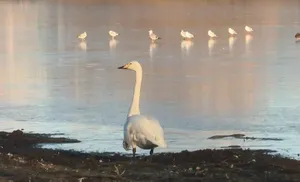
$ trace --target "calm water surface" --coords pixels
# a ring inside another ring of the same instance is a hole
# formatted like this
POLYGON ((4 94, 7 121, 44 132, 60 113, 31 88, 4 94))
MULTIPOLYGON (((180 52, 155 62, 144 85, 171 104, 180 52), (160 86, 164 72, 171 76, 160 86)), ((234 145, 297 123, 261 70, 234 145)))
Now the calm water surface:
POLYGON ((33 1, 22 0, 18 1, 0 1, 0 33, 2 37, 0 44, 0 129, 9 131, 21 128, 31 132, 62 133, 69 137, 76 138, 84 142, 78 144, 60 145, 53 147, 90 151, 111 151, 124 152, 122 145, 122 129, 131 100, 134 81, 134 73, 117 70, 117 67, 131 60, 137 60, 143 65, 144 71, 141 100, 141 113, 157 117, 165 129, 165 133, 169 148, 161 151, 171 151, 192 150, 206 148, 218 148, 230 145, 239 145, 246 148, 262 148, 275 149, 282 153, 294 156, 299 153, 300 125, 300 44, 295 43, 294 36, 300 29, 300 1, 246 1, 242 0, 198 1, 128 1, 124 2, 95 0, 84 1, 74 0, 47 0, 33 1), (249 136, 282 138, 284 141, 245 141, 229 139, 219 140, 207 140, 208 136, 231 133, 243 133, 249 136), (193 42, 180 41, 180 29, 188 30, 196 35, 193 42), (149 28, 163 38, 156 44, 151 44, 147 37, 149 28), (116 41, 110 41, 107 31, 111 29, 118 31, 120 35, 116 41), (86 42, 79 42, 75 36, 86 30, 88 34, 86 42), (238 33, 237 38, 228 38, 227 27, 233 27, 238 33), (207 32, 211 28, 219 37, 214 41, 208 39, 207 32), (253 35, 245 35, 244 25, 250 25, 254 30, 253 35))

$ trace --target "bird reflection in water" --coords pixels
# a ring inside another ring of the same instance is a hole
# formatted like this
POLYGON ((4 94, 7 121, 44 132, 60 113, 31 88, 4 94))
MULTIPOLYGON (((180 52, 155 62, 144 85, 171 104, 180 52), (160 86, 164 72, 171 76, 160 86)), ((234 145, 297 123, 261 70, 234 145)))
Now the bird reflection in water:
POLYGON ((209 39, 208 42, 208 46, 209 54, 211 57, 212 51, 213 49, 216 41, 213 39, 209 39))
POLYGON ((189 55, 190 51, 190 50, 193 46, 193 42, 189 40, 183 40, 181 43, 181 49, 182 53, 186 53, 184 54, 189 55))
POLYGON ((249 47, 251 43, 253 38, 252 35, 247 34, 245 37, 245 41, 246 53, 249 53, 249 47))
POLYGON ((152 59, 156 51, 157 47, 157 43, 153 42, 151 42, 149 48, 149 55, 151 59, 152 59))
POLYGON ((118 43, 118 41, 114 39, 112 39, 109 41, 109 45, 110 49, 115 49, 118 43))
POLYGON ((87 49, 87 45, 85 41, 81 41, 79 44, 79 46, 82 50, 86 51, 87 49))
POLYGON ((236 40, 236 37, 229 37, 229 51, 231 52, 234 44, 236 40))

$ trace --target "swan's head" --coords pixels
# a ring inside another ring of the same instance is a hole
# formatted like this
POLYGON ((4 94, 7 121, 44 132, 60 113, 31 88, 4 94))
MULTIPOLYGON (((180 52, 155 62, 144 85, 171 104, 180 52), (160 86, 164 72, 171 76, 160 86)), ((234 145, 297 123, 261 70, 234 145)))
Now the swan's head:
POLYGON ((134 71, 141 70, 141 66, 139 62, 135 61, 132 61, 120 67, 118 67, 118 69, 122 69, 133 70, 134 71))

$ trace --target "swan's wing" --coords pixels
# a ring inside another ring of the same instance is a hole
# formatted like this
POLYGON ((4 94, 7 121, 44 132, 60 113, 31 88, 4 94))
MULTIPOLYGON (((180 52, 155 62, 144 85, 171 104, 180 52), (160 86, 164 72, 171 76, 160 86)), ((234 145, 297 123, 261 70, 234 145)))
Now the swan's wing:
POLYGON ((151 143, 161 147, 166 147, 166 145, 164 139, 164 135, 163 130, 159 123, 156 119, 140 115, 138 116, 132 116, 130 119, 129 125, 129 130, 130 136, 129 136, 134 142, 139 143, 141 142, 145 144, 149 142, 150 141, 151 143))

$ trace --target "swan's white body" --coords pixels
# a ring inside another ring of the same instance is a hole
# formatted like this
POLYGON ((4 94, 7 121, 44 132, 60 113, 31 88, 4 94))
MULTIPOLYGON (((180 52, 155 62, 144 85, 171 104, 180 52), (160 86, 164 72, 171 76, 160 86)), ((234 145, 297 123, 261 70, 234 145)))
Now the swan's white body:
POLYGON ((208 32, 208 36, 212 38, 214 38, 218 36, 213 32, 210 30, 208 32))
POLYGON ((247 26, 245 26, 245 31, 248 32, 253 32, 253 29, 251 27, 247 26))
POLYGON ((120 35, 116 32, 111 30, 110 29, 109 34, 113 39, 117 36, 120 35))
POLYGON ((85 32, 81 33, 83 34, 78 35, 78 37, 76 38, 83 40, 85 40, 86 36, 87 38, 87 33, 85 32))
POLYGON ((229 34, 234 35, 238 34, 237 33, 236 31, 231 28, 228 29, 229 34))
POLYGON ((164 135, 163 130, 160 125, 158 121, 152 118, 149 118, 145 116, 141 115, 134 115, 128 117, 126 122, 124 126, 124 141, 128 144, 129 148, 125 148, 125 150, 129 150, 131 148, 136 148, 136 145, 137 146, 142 149, 152 149, 156 147, 167 147, 167 146, 164 140, 164 135))
POLYGON ((132 102, 132 103, 127 116, 127 120, 124 126, 124 133, 123 146, 125 150, 133 149, 133 156, 135 156, 136 146, 142 149, 151 149, 150 154, 152 154, 155 147, 161 147, 165 148, 167 145, 164 139, 164 133, 162 128, 157 120, 145 116, 140 114, 139 104, 141 84, 142 80, 142 67, 137 61, 133 61, 123 66, 119 67, 119 69, 125 69, 132 70, 136 72, 136 80, 132 102))
POLYGON ((152 41, 153 42, 159 39, 162 39, 159 37, 155 34, 154 34, 152 30, 147 31, 149 32, 149 37, 152 41))
POLYGON ((187 31, 180 30, 182 31, 180 32, 181 36, 185 39, 190 39, 194 38, 194 35, 187 31))

